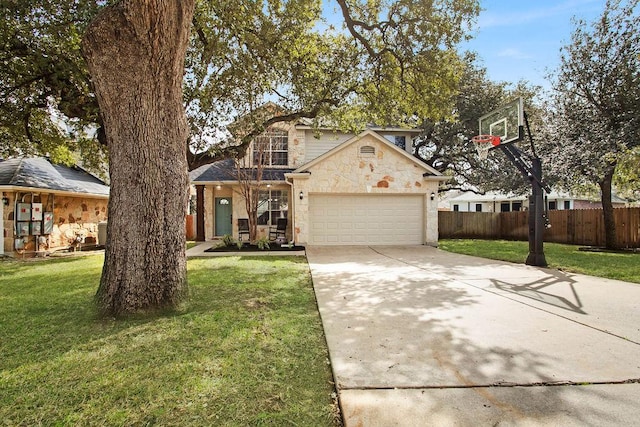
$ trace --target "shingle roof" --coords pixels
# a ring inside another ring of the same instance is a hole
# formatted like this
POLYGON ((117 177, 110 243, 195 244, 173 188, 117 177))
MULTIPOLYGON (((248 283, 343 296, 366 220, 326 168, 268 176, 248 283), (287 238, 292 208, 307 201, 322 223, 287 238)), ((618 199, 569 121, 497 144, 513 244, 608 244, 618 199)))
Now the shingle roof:
POLYGON ((70 167, 52 164, 47 158, 19 158, 0 161, 0 186, 7 186, 33 188, 47 190, 100 195, 109 195, 109 187, 102 181, 78 167, 70 167))
MULTIPOLYGON (((405 127, 397 125, 392 125, 382 126, 371 123, 367 123, 362 130, 373 130, 377 132, 395 132, 399 131, 416 134, 421 133, 422 129, 405 127)), ((337 129, 336 123, 330 120, 320 119, 317 125, 319 129, 337 129)), ((314 127, 316 120, 317 119, 301 118, 295 123, 299 127, 314 127)))
MULTIPOLYGON (((233 159, 226 159, 208 165, 202 166, 190 172, 190 179, 192 183, 207 182, 213 182, 236 181, 238 180, 233 159)), ((263 181, 285 181, 285 174, 293 171, 295 169, 268 168, 264 168, 262 178, 263 181)))

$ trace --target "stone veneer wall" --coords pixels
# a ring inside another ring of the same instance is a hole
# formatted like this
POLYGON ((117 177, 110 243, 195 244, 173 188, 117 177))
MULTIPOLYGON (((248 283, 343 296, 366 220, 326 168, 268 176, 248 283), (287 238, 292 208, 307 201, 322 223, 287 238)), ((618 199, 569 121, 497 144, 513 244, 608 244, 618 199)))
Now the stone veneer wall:
POLYGON ((305 145, 306 141, 305 138, 306 132, 303 130, 297 130, 293 125, 289 131, 288 149, 289 151, 289 168, 297 168, 303 165, 305 160, 305 145))
MULTIPOLYGON (((51 207, 48 197, 53 197, 53 216, 54 224, 52 233, 48 235, 47 242, 44 249, 49 251, 72 246, 77 235, 83 237, 85 244, 105 243, 98 241, 98 223, 106 221, 108 217, 107 213, 108 199, 79 196, 70 196, 52 195, 45 193, 41 193, 41 200, 43 204, 43 211, 49 211, 51 207)), ((9 205, 4 207, 3 216, 3 230, 5 238, 4 247, 5 253, 14 252, 15 227, 14 216, 14 211, 16 192, 4 192, 9 199, 9 205)), ((35 251, 35 237, 31 235, 25 248, 26 253, 35 251)))
POLYGON ((54 207, 54 224, 53 231, 51 235, 51 247, 63 247, 68 246, 73 235, 80 235, 85 237, 85 243, 98 243, 103 244, 106 242, 98 242, 98 223, 106 221, 108 217, 107 213, 108 199, 67 197, 56 196, 54 207))
POLYGON ((308 241, 309 207, 309 193, 360 194, 424 194, 426 199, 426 222, 425 235, 427 244, 437 245, 437 199, 431 202, 430 195, 433 191, 437 195, 439 179, 423 178, 424 169, 371 135, 365 135, 361 140, 353 143, 321 162, 308 168, 311 176, 294 178, 295 216, 295 228, 294 233, 296 242, 304 243, 308 241), (359 150, 363 146, 373 146, 376 150, 374 155, 362 155, 359 150), (303 200, 299 200, 296 195, 303 191, 303 200))

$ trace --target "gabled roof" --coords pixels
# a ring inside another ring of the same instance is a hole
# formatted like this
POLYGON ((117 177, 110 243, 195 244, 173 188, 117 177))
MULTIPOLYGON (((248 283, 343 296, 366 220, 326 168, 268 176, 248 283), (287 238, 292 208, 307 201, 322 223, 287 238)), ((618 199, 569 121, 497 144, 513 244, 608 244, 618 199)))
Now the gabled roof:
POLYGON ((367 130, 339 145, 293 171, 295 173, 305 172, 310 168, 324 161, 333 155, 368 136, 375 138, 378 142, 387 146, 387 148, 406 158, 408 162, 410 162, 425 170, 425 176, 431 176, 440 177, 443 175, 438 171, 417 158, 404 151, 373 130, 367 130))
MULTIPOLYGON (((238 182, 235 165, 233 159, 225 159, 211 164, 202 166, 194 170, 189 173, 190 181, 194 184, 199 184, 221 182, 238 182)), ((262 174, 262 181, 284 181, 286 173, 292 172, 294 169, 272 168, 264 168, 262 174)), ((249 169, 249 171, 255 174, 255 169, 249 169)))
POLYGON ((17 158, 0 161, 0 187, 37 190, 47 190, 55 192, 77 193, 104 196, 109 196, 109 188, 104 182, 77 166, 69 167, 51 163, 48 159, 40 157, 33 158, 17 158))

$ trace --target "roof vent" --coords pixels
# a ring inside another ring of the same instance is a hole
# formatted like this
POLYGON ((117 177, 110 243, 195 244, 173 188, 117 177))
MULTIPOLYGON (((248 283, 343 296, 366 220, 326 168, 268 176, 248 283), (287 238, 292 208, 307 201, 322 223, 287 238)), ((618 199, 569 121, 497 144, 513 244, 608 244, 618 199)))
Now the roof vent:
POLYGON ((370 156, 375 154, 375 147, 371 146, 361 146, 360 149, 360 153, 361 155, 370 156))

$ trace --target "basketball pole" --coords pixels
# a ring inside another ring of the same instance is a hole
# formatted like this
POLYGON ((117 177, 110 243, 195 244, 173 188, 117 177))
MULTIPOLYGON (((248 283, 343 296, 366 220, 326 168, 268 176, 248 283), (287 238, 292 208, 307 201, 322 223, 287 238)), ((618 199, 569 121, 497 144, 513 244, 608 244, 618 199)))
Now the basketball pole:
POLYGON ((541 159, 534 156, 531 160, 532 163, 531 174, 532 195, 530 196, 529 231, 529 253, 525 262, 528 265, 546 267, 547 263, 543 248, 544 240, 543 236, 545 225, 544 217, 545 213, 544 204, 544 194, 542 184, 542 172, 541 159))
POLYGON ((479 134, 470 139, 475 145, 480 159, 486 159, 490 150, 499 148, 519 170, 526 181, 530 182, 532 190, 529 199, 529 253, 525 262, 528 265, 545 267, 547 264, 543 248, 546 213, 544 197, 544 190, 548 193, 552 190, 542 179, 542 163, 536 152, 530 126, 523 104, 523 98, 519 97, 497 109, 482 116, 478 119, 479 125, 479 134), (525 140, 525 124, 531 147, 531 154, 524 152, 513 144, 525 140), (498 138, 500 142, 494 143, 494 138, 498 138))
MULTIPOLYGON (((544 200, 544 190, 550 191, 550 189, 542 180, 542 164, 540 158, 536 156, 530 156, 523 152, 512 144, 502 144, 498 146, 503 152, 514 164, 526 179, 530 181, 532 188, 532 192, 529 198, 529 232, 528 236, 529 248, 529 252, 525 264, 535 266, 545 267, 549 264, 547 264, 543 246, 544 240, 545 217, 544 200)), ((524 130, 522 126, 520 129, 520 140, 524 139, 524 130)))

